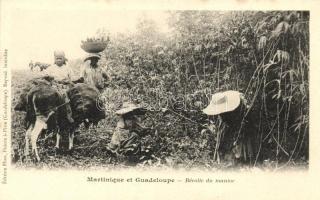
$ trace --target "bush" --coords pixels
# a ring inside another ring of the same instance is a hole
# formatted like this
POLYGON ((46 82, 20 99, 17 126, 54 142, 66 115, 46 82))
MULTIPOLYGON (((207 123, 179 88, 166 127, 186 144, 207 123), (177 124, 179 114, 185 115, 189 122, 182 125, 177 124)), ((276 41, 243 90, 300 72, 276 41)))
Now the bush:
MULTIPOLYGON (((110 36, 110 41, 100 64, 105 67, 111 79, 102 96, 105 101, 108 112, 106 120, 96 130, 99 134, 92 133, 82 138, 81 150, 87 154, 82 156, 84 160, 105 164, 107 154, 103 150, 102 143, 110 141, 110 130, 115 127, 117 119, 114 113, 122 102, 130 100, 140 104, 150 109, 143 124, 148 128, 142 141, 145 152, 151 150, 153 157, 142 164, 155 166, 162 165, 190 167, 199 166, 211 168, 215 166, 217 145, 215 137, 218 131, 223 132, 219 120, 216 121, 216 128, 208 126, 209 118, 201 112, 208 104, 213 93, 226 90, 238 90, 244 94, 256 123, 249 125, 250 130, 256 130, 258 151, 257 160, 295 162, 308 160, 309 128, 309 12, 296 11, 240 12, 181 11, 169 12, 168 23, 171 29, 169 33, 160 33, 154 21, 143 17, 137 25, 137 32, 110 36), (96 157, 95 162, 91 158, 92 154, 96 157)), ((21 114, 13 116, 13 151, 21 150, 23 141, 20 137, 21 127, 18 123, 21 119, 21 114)), ((69 64, 76 68, 82 60, 76 60, 69 64)), ((104 31, 98 30, 98 36, 108 38, 104 31)), ((75 165, 80 165, 78 161, 74 160, 75 165)), ((17 83, 15 92, 19 91, 17 83)), ((22 155, 20 151, 14 155, 22 155)))
POLYGON ((112 38, 110 46, 105 51, 107 69, 112 78, 112 84, 105 94, 109 99, 109 105, 129 99, 148 106, 154 110, 159 111, 164 108, 169 110, 168 114, 151 114, 156 133, 152 133, 149 143, 153 144, 156 157, 162 158, 169 155, 184 163, 199 160, 204 161, 212 155, 214 141, 208 140, 211 135, 200 135, 208 118, 200 112, 208 103, 213 93, 225 90, 237 90, 244 93, 249 103, 250 109, 254 111, 257 121, 256 127, 259 138, 259 157, 275 159, 289 160, 308 157, 308 106, 309 36, 308 28, 309 20, 309 13, 297 11, 283 12, 276 11, 264 12, 232 12, 180 11, 170 13, 169 21, 172 31, 166 35, 157 32, 157 28, 153 22, 147 19, 143 20, 139 24, 137 33, 129 35, 118 35, 112 38))

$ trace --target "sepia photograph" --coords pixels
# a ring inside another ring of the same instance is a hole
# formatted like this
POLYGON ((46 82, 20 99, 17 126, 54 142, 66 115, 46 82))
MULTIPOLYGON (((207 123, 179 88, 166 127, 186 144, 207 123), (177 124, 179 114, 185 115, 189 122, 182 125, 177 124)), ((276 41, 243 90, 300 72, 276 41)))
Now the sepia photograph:
POLYGON ((12 67, 12 163, 17 167, 54 168, 119 168, 129 166, 143 168, 199 168, 209 170, 246 169, 254 167, 264 170, 287 168, 308 168, 309 148, 309 11, 224 11, 170 10, 164 11, 117 11, 81 16, 81 24, 74 23, 69 14, 48 12, 42 14, 41 18, 36 17, 39 13, 18 13, 19 26, 12 26, 16 32, 15 43, 23 42, 17 50, 17 64, 12 67), (92 20, 97 16, 106 20, 92 20), (111 22, 114 17, 118 20, 116 24, 111 22), (26 34, 33 37, 25 38, 26 34))
POLYGON ((40 1, 0 0, 0 194, 8 199, 114 199, 266 199, 318 199, 317 185, 319 180, 320 150, 320 128, 317 124, 319 91, 316 82, 320 82, 317 54, 320 50, 317 4, 313 1, 269 1, 263 2, 251 0, 217 1, 204 0, 149 2, 142 0, 135 2, 106 0, 60 1, 40 1))

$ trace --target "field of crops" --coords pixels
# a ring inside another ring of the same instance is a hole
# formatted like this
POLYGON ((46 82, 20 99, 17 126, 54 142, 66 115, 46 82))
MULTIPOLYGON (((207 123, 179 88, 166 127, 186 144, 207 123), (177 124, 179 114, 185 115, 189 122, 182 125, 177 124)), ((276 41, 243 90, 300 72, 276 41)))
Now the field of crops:
MULTIPOLYGON (((13 161, 17 167, 62 168, 74 167, 83 169, 125 167, 125 161, 112 159, 106 148, 116 124, 115 111, 122 102, 129 100, 143 105, 153 111, 148 113, 143 124, 149 128, 142 139, 142 146, 145 152, 151 152, 137 166, 144 168, 198 168, 210 170, 220 170, 232 166, 232 161, 226 159, 218 163, 214 156, 216 131, 206 131, 209 118, 200 111, 208 105, 212 94, 220 91, 235 90, 242 92, 248 101, 248 107, 254 114, 256 122, 249 127, 256 131, 258 151, 254 165, 263 168, 274 169, 285 166, 306 168, 308 164, 309 154, 309 13, 300 11, 242 12, 178 11, 180 12, 170 12, 168 23, 172 29, 170 33, 164 34, 157 31, 157 26, 149 19, 141 19, 136 33, 111 35, 109 44, 100 63, 106 70, 110 77, 109 84, 102 94, 106 104, 107 117, 95 127, 90 127, 88 131, 81 127, 80 134, 76 135, 75 148, 72 153, 60 153, 55 155, 54 149, 55 135, 43 135, 40 140, 40 153, 43 158, 40 163, 25 162, 23 158, 24 140, 23 113, 12 112, 12 147, 13 161)), ((34 76, 28 71, 12 71, 12 102, 15 106, 19 92, 27 80, 34 76)), ((69 63, 74 69, 78 69, 79 60, 69 63)), ((106 32, 98 31, 97 35, 107 36, 106 32)))

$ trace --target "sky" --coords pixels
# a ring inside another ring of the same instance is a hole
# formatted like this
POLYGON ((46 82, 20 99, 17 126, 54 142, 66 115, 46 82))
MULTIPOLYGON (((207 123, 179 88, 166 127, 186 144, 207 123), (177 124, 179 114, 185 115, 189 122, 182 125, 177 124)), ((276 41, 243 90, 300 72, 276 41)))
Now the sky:
MULTIPOLYGON (((167 31, 165 10, 182 7, 187 10, 198 9, 219 9, 223 10, 238 9, 265 9, 266 5, 252 2, 247 4, 241 3, 244 0, 233 0, 238 2, 238 4, 233 4, 227 1, 222 0, 218 3, 206 4, 207 0, 170 0, 156 1, 159 3, 149 3, 157 0, 139 0, 135 1, 129 0, 47 0, 0 0, 0 36, 1 48, 8 48, 8 62, 10 67, 14 69, 22 69, 27 68, 30 61, 36 61, 48 63, 53 63, 53 50, 64 50, 69 60, 83 57, 85 53, 80 47, 81 40, 94 35, 99 28, 104 28, 112 34, 119 32, 135 31, 135 26, 140 16, 144 15, 153 19, 158 23, 158 27, 163 28, 159 31, 167 31)), ((288 4, 277 2, 276 8, 287 8, 288 4)), ((294 4, 293 8, 297 9, 301 9, 301 4, 294 4)))
POLYGON ((9 58, 9 63, 12 69, 23 69, 27 68, 30 61, 36 61, 48 63, 53 63, 53 50, 64 50, 69 60, 79 58, 85 55, 85 52, 80 48, 81 40, 85 40, 88 37, 93 36, 99 28, 105 28, 111 34, 131 32, 135 31, 137 20, 143 16, 146 16, 156 21, 161 31, 166 31, 166 15, 164 11, 122 10, 111 10, 100 8, 90 8, 83 6, 79 9, 65 7, 61 8, 57 7, 32 7, 21 4, 13 6, 7 14, 7 18, 6 35, 6 41, 9 58))

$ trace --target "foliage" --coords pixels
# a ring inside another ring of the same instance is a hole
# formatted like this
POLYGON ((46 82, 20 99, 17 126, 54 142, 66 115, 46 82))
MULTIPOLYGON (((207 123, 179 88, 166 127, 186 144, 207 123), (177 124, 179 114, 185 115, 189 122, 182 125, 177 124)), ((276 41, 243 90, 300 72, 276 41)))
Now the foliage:
POLYGON ((137 33, 129 35, 119 35, 111 39, 111 44, 105 52, 108 62, 106 67, 113 78, 112 85, 105 94, 109 96, 118 96, 108 100, 109 105, 122 100, 118 95, 122 91, 124 97, 143 104, 156 111, 163 109, 170 110, 165 114, 158 112, 152 113, 150 117, 153 121, 156 133, 151 133, 150 143, 157 144, 153 146, 157 157, 172 156, 184 163, 213 157, 214 145, 210 134, 205 136, 201 134, 208 119, 200 112, 208 103, 213 93, 225 90, 238 90, 244 93, 249 105, 257 120, 255 126, 258 136, 259 158, 282 160, 288 161, 294 158, 308 158, 308 79, 309 55, 309 34, 308 30, 309 16, 308 12, 293 11, 247 12, 176 11, 169 14, 168 22, 172 30, 166 34, 161 34, 149 19, 139 23, 137 33))
MULTIPOLYGON (((220 126, 212 127, 207 126, 209 118, 200 111, 207 106, 213 93, 226 90, 238 90, 244 94, 256 122, 250 126, 256 131, 258 151, 257 160, 267 160, 288 162, 308 159, 309 95, 309 12, 295 11, 270 11, 266 12, 258 11, 235 12, 187 11, 170 11, 168 21, 171 30, 166 33, 159 32, 156 23, 149 19, 142 17, 137 26, 137 32, 124 34, 110 35, 109 45, 104 52, 104 58, 100 64, 105 67, 110 77, 109 85, 102 94, 109 114, 102 125, 108 129, 114 127, 117 119, 113 112, 125 101, 132 100, 152 110, 147 114, 144 124, 148 128, 143 139, 143 148, 152 152, 152 158, 142 164, 156 166, 161 165, 190 167, 199 166, 215 166, 216 158, 216 134, 220 126)), ((99 30, 98 35, 107 38, 106 31, 99 30)))

